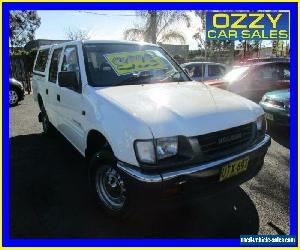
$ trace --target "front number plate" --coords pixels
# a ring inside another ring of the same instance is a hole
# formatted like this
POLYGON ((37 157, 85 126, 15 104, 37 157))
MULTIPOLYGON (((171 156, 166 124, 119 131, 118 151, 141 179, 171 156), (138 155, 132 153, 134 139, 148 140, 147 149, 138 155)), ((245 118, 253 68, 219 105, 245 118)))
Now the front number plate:
POLYGON ((265 113, 265 116, 267 120, 269 120, 273 121, 274 119, 274 118, 273 114, 269 113, 265 113))
POLYGON ((248 166, 249 158, 250 157, 247 157, 231 162, 221 168, 219 180, 221 182, 227 179, 240 174, 241 173, 246 171, 248 166))

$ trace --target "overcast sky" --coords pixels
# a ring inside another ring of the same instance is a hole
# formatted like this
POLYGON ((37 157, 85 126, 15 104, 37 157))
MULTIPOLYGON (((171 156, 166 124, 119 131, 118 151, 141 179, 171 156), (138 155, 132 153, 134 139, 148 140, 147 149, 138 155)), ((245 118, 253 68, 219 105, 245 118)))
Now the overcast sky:
MULTIPOLYGON (((41 18, 41 25, 36 32, 36 39, 66 39, 65 32, 67 28, 77 28, 89 31, 90 39, 106 40, 109 39, 115 40, 116 39, 123 39, 123 32, 127 29, 133 27, 135 23, 140 23, 141 20, 135 16, 135 11, 90 11, 100 14, 105 14, 103 15, 97 15, 79 11, 74 11, 56 10, 54 11, 38 11, 38 14, 41 18)), ((192 23, 193 23, 192 27, 188 28, 185 26, 181 25, 175 26, 184 34, 187 44, 190 44, 190 49, 197 49, 197 42, 192 37, 197 30, 197 26, 200 21, 191 12, 192 23)))

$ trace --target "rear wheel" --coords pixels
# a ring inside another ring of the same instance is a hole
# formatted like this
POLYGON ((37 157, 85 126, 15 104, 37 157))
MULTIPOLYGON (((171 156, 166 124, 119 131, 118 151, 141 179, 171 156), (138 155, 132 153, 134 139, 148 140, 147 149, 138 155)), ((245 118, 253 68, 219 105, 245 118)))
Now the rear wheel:
POLYGON ((43 129, 43 133, 45 134, 49 134, 50 127, 51 125, 49 121, 48 117, 46 113, 42 113, 42 121, 41 121, 43 129))
POLYGON ((43 103, 40 104, 40 109, 41 111, 39 119, 42 124, 43 130, 43 134, 47 135, 48 136, 53 135, 55 133, 55 129, 54 127, 49 120, 47 113, 44 107, 43 103))

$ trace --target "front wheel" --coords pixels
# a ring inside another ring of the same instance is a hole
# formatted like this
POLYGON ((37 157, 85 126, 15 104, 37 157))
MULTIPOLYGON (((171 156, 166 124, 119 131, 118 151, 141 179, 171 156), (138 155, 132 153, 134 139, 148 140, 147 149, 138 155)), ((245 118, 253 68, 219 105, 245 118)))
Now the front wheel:
POLYGON ((92 157, 90 164, 91 174, 91 184, 94 195, 97 202, 106 212, 113 216, 118 217, 124 218, 129 216, 131 209, 130 194, 131 196, 130 188, 127 184, 120 171, 116 165, 117 162, 112 153, 105 151, 100 151, 92 157))
POLYGON ((16 106, 18 104, 19 100, 20 99, 18 94, 16 90, 14 89, 10 89, 9 92, 9 102, 10 106, 16 106))

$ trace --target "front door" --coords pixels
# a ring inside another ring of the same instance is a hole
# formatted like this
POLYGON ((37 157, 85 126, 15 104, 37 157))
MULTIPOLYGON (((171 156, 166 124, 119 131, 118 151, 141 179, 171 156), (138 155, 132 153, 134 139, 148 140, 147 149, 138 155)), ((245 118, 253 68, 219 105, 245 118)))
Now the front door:
POLYGON ((278 65, 274 63, 270 63, 270 64, 263 65, 256 67, 252 73, 247 76, 247 80, 245 80, 245 92, 244 96, 249 99, 253 101, 258 103, 262 98, 264 94, 273 90, 277 89, 277 85, 279 80, 279 69, 278 65))
POLYGON ((286 89, 290 88, 290 64, 288 63, 279 63, 278 65, 279 71, 278 69, 279 74, 278 81, 277 80, 275 87, 274 85, 274 89, 278 89, 278 90, 282 89, 286 89))
POLYGON ((76 45, 69 45, 64 48, 63 57, 60 72, 75 72, 77 76, 77 80, 80 87, 77 89, 69 87, 60 87, 60 89, 58 97, 59 101, 60 123, 58 128, 81 153, 84 149, 84 130, 82 121, 84 118, 83 102, 83 98, 81 88, 82 88, 80 70, 78 56, 78 49, 76 45))

